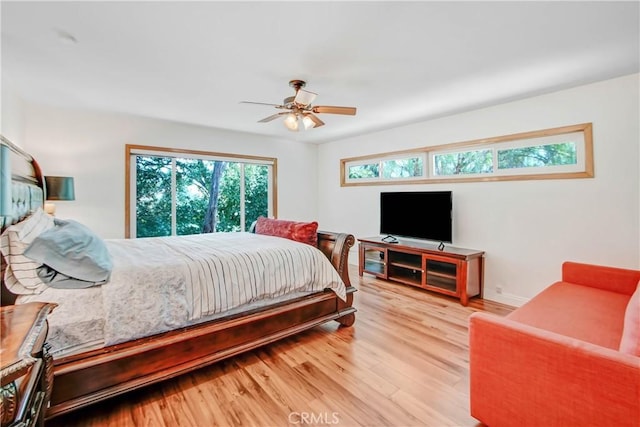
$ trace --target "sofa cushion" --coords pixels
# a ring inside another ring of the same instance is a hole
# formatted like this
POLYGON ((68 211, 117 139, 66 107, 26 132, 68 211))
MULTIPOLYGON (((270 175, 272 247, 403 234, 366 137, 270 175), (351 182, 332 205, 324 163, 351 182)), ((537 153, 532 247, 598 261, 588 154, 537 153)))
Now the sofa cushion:
POLYGON ((638 356, 640 356, 640 281, 627 306, 625 313, 623 331, 620 346, 620 351, 626 353, 638 356))
POLYGON ((512 312, 508 317, 513 320, 546 330, 554 332, 605 347, 618 350, 623 329, 625 310, 628 304, 630 295, 564 282, 557 282, 547 288, 521 307, 512 312))

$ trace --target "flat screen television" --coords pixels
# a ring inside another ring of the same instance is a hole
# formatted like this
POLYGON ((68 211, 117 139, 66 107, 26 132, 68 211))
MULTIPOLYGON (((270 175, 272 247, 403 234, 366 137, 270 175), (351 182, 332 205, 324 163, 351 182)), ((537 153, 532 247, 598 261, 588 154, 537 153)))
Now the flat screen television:
MULTIPOLYGON (((395 237, 404 237, 429 240, 441 242, 452 243, 452 191, 430 191, 426 192, 380 192, 380 234, 395 237)), ((393 241, 392 237, 388 240, 393 241)))

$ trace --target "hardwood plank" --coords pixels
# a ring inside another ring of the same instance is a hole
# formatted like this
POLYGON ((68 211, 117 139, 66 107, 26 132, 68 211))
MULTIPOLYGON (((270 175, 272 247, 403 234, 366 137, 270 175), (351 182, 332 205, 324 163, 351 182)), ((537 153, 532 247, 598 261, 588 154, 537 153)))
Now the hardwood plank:
POLYGON ((256 361, 249 364, 244 368, 247 372, 284 411, 285 409, 287 415, 302 408, 322 392, 317 386, 308 380, 305 376, 300 374, 296 371, 282 358, 271 350, 271 348, 266 348, 264 354, 253 354, 248 356, 256 361))
POLYGON ((388 398, 399 390, 395 385, 368 369, 363 369, 358 365, 357 358, 349 354, 343 354, 342 349, 332 346, 330 338, 328 343, 323 345, 316 342, 317 346, 304 346, 305 358, 325 375, 332 377, 339 376, 341 386, 354 397, 365 402, 377 402, 376 409, 384 414, 387 419, 406 424, 410 421, 414 422, 418 421, 401 408, 393 404, 388 398))
POLYGON ((457 299, 398 284, 381 281, 370 276, 358 277, 356 266, 350 266, 351 281, 359 290, 355 295, 356 323, 348 329, 333 322, 258 349, 178 377, 51 420, 46 427, 103 426, 215 426, 332 425, 345 426, 371 425, 476 427, 478 423, 469 415, 468 318, 474 311, 486 311, 501 315, 507 315, 514 308, 474 297, 466 308, 457 299))

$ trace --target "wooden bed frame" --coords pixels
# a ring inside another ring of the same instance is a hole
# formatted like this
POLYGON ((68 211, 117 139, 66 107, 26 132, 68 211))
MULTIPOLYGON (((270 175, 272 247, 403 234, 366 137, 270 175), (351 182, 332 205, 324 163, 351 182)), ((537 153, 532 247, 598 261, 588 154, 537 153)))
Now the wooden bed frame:
MULTIPOLYGON (((50 404, 45 416, 49 419, 123 393, 171 378, 336 319, 342 326, 350 326, 354 323, 356 310, 352 305, 355 288, 351 286, 348 273, 348 252, 355 242, 354 236, 350 234, 318 231, 318 247, 327 256, 342 278, 347 288, 347 301, 343 301, 333 292, 328 290, 275 305, 132 341, 53 360, 53 385, 50 404)), ((29 164, 31 176, 12 174, 11 181, 26 181, 43 187, 43 177, 36 161, 24 151, 2 138, 2 145, 9 146, 18 159, 29 164)), ((2 305, 13 304, 15 297, 2 284, 2 305)))

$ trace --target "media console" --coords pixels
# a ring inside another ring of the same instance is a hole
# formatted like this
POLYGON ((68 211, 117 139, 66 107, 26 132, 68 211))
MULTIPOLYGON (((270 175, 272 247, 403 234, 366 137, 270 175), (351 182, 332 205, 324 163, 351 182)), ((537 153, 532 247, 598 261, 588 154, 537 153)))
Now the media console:
POLYGON ((366 272, 384 280, 394 281, 451 296, 459 298, 462 305, 466 306, 470 298, 482 294, 484 259, 484 251, 445 246, 443 250, 438 250, 438 245, 407 240, 398 239, 397 243, 386 243, 381 237, 359 238, 359 276, 366 272))

